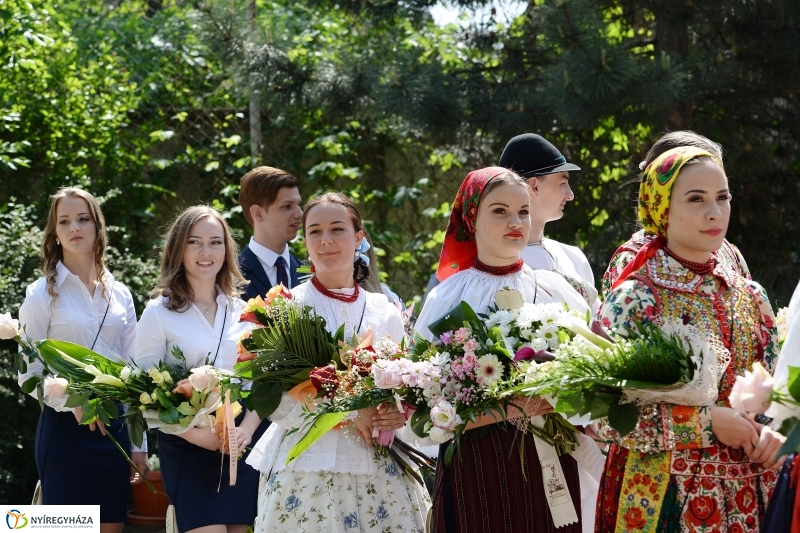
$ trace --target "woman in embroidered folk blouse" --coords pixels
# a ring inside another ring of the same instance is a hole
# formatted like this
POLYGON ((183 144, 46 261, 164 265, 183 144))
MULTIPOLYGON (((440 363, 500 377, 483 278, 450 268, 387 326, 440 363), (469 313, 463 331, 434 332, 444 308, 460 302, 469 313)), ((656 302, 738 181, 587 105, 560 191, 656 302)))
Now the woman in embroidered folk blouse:
MULTIPOLYGON (((105 268, 103 261, 107 240, 104 217, 96 200, 90 193, 74 188, 64 188, 53 196, 42 243, 43 268, 45 275, 29 286, 19 314, 26 335, 33 341, 54 339, 72 342, 88 347, 111 359, 121 357, 129 361, 133 353, 136 319, 132 296, 127 288, 116 280, 105 268)), ((100 505, 101 533, 118 533, 126 520, 132 472, 122 455, 104 434, 109 431, 126 450, 131 450, 128 430, 122 419, 115 420, 107 428, 99 421, 88 426, 78 424, 82 414, 81 408, 66 408, 64 397, 51 397, 49 387, 44 387, 44 407, 37 426, 35 453, 37 467, 42 484, 43 503, 47 505, 100 505)), ((42 363, 34 360, 19 377, 19 385, 30 385, 41 378, 42 363)), ((147 464, 145 451, 134 450, 131 457, 144 472, 147 464)), ((38 397, 35 388, 31 395, 38 397)))
POLYGON ((678 147, 664 153, 646 168, 639 195, 639 219, 645 230, 658 234, 658 238, 643 247, 621 274, 601 310, 602 323, 609 328, 630 329, 633 323, 658 317, 692 323, 708 335, 719 339, 731 353, 731 360, 721 380, 717 405, 693 406, 662 404, 646 407, 635 430, 623 438, 600 420, 598 434, 614 443, 610 449, 599 495, 596 532, 632 531, 757 531, 774 483, 775 456, 784 438, 771 430, 740 415, 728 407, 727 399, 736 374, 742 374, 757 360, 771 370, 776 356, 773 313, 764 290, 757 284, 718 265, 715 252, 721 247, 730 214, 730 195, 726 177, 718 159, 711 153, 695 147, 678 147))
MULTIPOLYGON (((516 174, 503 168, 491 167, 472 172, 466 177, 456 196, 441 255, 437 275, 442 282, 430 292, 416 324, 416 330, 430 341, 434 338, 427 325, 443 316, 461 301, 466 301, 477 312, 481 313, 494 303, 494 292, 507 287, 519 291, 524 302, 533 303, 564 301, 572 308, 588 313, 589 306, 561 275, 555 272, 531 269, 520 260, 520 253, 527 243, 531 224, 526 185, 516 174)), ((569 454, 558 459, 571 500, 568 518, 557 517, 563 527, 556 527, 545 493, 541 463, 533 437, 528 433, 523 434, 489 416, 484 416, 475 424, 471 424, 449 466, 445 465, 444 453, 449 443, 441 446, 434 495, 433 520, 434 530, 443 533, 546 532, 581 533, 580 486, 576 461, 569 454)), ((548 413, 550 407, 544 401, 542 410, 534 408, 526 416, 548 413)), ((513 408, 506 415, 511 419, 524 415, 513 408)))
MULTIPOLYGON (((682 146, 693 146, 708 151, 722 163, 722 146, 703 136, 690 131, 674 131, 662 135, 651 147, 640 167, 643 170, 658 157, 665 152, 671 149, 682 146)), ((601 293, 604 297, 611 291, 611 287, 627 264, 632 262, 640 248, 657 237, 655 233, 642 229, 633 234, 630 239, 619 247, 611 258, 602 278, 601 293)), ((727 239, 723 239, 722 244, 717 253, 717 260, 720 267, 751 279, 749 269, 739 249, 727 239)))
MULTIPOLYGON (((239 298, 244 280, 238 268, 236 247, 226 222, 216 210, 206 206, 195 206, 187 209, 176 218, 165 237, 161 268, 161 279, 137 326, 135 362, 145 371, 159 361, 174 365, 173 348, 180 348, 185 356, 187 369, 209 364, 221 369, 232 370, 237 358, 237 342, 248 326, 239 320, 244 304, 239 298)), ((258 473, 243 462, 238 462, 236 486, 229 486, 229 461, 220 457, 221 444, 218 435, 208 428, 192 428, 177 436, 158 432, 159 454, 164 485, 175 512, 178 529, 182 532, 202 529, 204 533, 244 533, 246 527, 255 520, 258 473)), ((266 428, 255 412, 244 411, 236 420, 238 449, 224 452, 241 454, 266 428)))
MULTIPOLYGON (((379 411, 373 408, 351 413, 347 424, 326 434, 293 462, 286 466, 287 453, 304 436, 302 431, 286 436, 287 431, 304 424, 303 407, 313 405, 311 395, 294 393, 284 393, 279 406, 270 418, 273 423, 256 446, 247 462, 263 472, 259 493, 258 516, 254 528, 257 533, 296 531, 320 533, 351 530, 366 532, 401 531, 412 533, 423 533, 430 500, 425 489, 403 474, 391 458, 376 456, 371 436, 373 427, 384 430, 399 429, 405 425, 405 418, 394 408, 379 411)), ((389 335, 396 343, 404 337, 404 327, 398 309, 382 294, 366 292, 357 285, 368 275, 368 267, 358 251, 364 237, 363 223, 357 210, 349 199, 338 193, 327 193, 306 204, 303 217, 305 239, 315 272, 311 279, 292 290, 294 299, 312 307, 324 318, 332 334, 344 323, 346 339, 372 328, 376 341, 389 335)))

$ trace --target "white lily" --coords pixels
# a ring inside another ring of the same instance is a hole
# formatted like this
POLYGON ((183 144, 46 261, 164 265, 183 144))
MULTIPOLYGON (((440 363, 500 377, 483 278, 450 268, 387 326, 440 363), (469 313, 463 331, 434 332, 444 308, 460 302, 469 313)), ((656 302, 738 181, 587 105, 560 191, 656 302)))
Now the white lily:
POLYGON ((125 385, 123 381, 116 377, 104 374, 98 374, 91 383, 98 384, 103 384, 113 386, 120 388, 125 388, 125 385))
POLYGON ((583 337, 595 345, 603 349, 608 349, 613 347, 615 344, 591 331, 583 321, 582 321, 566 315, 561 317, 557 324, 568 329, 574 333, 583 337))

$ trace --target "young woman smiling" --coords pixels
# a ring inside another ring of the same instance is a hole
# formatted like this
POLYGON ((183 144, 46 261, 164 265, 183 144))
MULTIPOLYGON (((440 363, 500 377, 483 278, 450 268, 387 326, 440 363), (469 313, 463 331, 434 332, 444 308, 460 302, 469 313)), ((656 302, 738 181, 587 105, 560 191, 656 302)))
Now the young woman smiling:
MULTIPOLYGON (((457 193, 441 254, 437 275, 442 282, 428 296, 416 324, 417 331, 430 340, 434 339, 427 325, 443 316, 461 301, 465 301, 479 314, 494 302, 494 293, 507 287, 518 291, 524 301, 530 303, 565 302, 572 308, 585 313, 589 310, 588 305, 560 274, 546 270, 533 270, 522 262, 520 254, 528 241, 531 225, 527 187, 517 175, 503 168, 491 167, 469 173, 457 193)), ((577 521, 557 528, 546 498, 541 465, 533 437, 529 434, 521 434, 492 417, 485 416, 469 426, 459 450, 449 466, 445 465, 444 454, 449 443, 440 447, 433 511, 434 530, 442 533, 485 532, 540 532, 581 533, 580 488, 576 461, 569 455, 558 458, 568 488, 577 521)), ((549 412, 551 408, 545 402, 541 408, 524 414, 531 417, 549 412)), ((515 410, 507 413, 509 419, 524 415, 515 410)))
MULTIPOLYGON (((384 430, 401 429, 405 424, 405 417, 393 407, 379 410, 371 408, 351 413, 342 427, 327 433, 291 464, 285 465, 288 452, 303 436, 303 430, 286 436, 287 431, 304 425, 304 408, 313 408, 313 394, 297 389, 284 393, 279 406, 270 418, 273 424, 252 452, 249 462, 263 472, 258 505, 259 515, 254 527, 256 533, 299 531, 318 533, 353 529, 364 532, 400 531, 422 533, 425 525, 424 515, 431 504, 425 489, 402 474, 391 458, 376 455, 372 439, 373 428, 384 430)), ((370 272, 363 258, 364 227, 359 212, 348 198, 338 193, 327 193, 310 201, 304 209, 303 222, 306 244, 313 266, 313 278, 291 290, 295 300, 312 307, 324 318, 331 334, 343 325, 345 338, 350 339, 371 329, 376 340, 389 336, 398 344, 404 336, 404 328, 398 309, 382 294, 366 292, 358 287, 370 272)))
MULTIPOLYGON (((162 256, 160 281, 137 326, 135 362, 145 371, 158 362, 176 364, 171 352, 176 347, 182 349, 188 369, 209 364, 221 369, 232 370, 237 358, 237 342, 249 326, 239 320, 244 303, 239 297, 244 281, 237 264, 237 250, 226 222, 216 210, 206 206, 195 206, 187 209, 176 218, 165 237, 162 256)), ((238 462, 236 486, 228 486, 229 462, 225 460, 220 484, 220 441, 216 433, 204 428, 192 428, 178 435, 158 434, 159 451, 163 480, 170 502, 174 506, 178 529, 182 532, 209 533, 242 533, 255 520, 258 473, 242 461, 238 462)), ((266 429, 267 423, 262 424, 256 413, 244 410, 236 420, 238 449, 224 452, 239 454, 266 429)))
POLYGON ((717 156, 698 147, 678 147, 665 152, 646 167, 639 195, 639 220, 645 230, 658 236, 644 246, 621 273, 600 311, 604 326, 629 331, 636 322, 658 319, 692 324, 710 338, 720 339, 731 359, 719 384, 718 399, 713 405, 684 406, 664 403, 645 407, 635 430, 623 438, 601 421, 598 433, 612 442, 598 498, 597 532, 637 529, 647 531, 757 531, 775 479, 776 455, 784 437, 732 410, 726 402, 736 375, 745 373, 756 360, 770 370, 776 358, 773 312, 763 288, 718 263, 717 252, 722 245, 730 215, 730 195, 727 178, 717 156))
MULTIPOLYGON (((110 358, 122 357, 130 361, 133 354, 136 318, 132 296, 127 288, 116 280, 105 267, 104 256, 107 244, 105 221, 97 201, 90 193, 69 187, 59 190, 52 198, 41 248, 44 276, 29 286, 19 314, 26 335, 32 340, 56 339, 80 344, 110 358)), ((49 397, 51 390, 43 390, 45 406, 38 421, 35 450, 36 463, 42 485, 43 505, 100 505, 101 533, 120 533, 126 519, 130 483, 135 477, 124 458, 105 434, 109 431, 126 451, 131 450, 127 427, 120 417, 107 427, 99 421, 90 425, 79 425, 83 410, 64 407, 65 397, 49 397)), ((28 363, 26 372, 19 375, 19 384, 41 379, 42 364, 37 361, 28 363)), ((143 472, 147 470, 146 447, 143 451, 135 450, 130 456, 143 472)), ((37 397, 36 389, 30 395, 37 397)))

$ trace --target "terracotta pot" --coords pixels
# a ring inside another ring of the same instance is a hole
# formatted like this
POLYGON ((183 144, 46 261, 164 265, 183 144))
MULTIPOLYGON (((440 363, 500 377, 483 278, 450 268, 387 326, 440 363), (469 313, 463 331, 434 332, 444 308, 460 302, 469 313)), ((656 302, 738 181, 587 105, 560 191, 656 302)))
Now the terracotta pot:
POLYGON ((156 490, 155 494, 146 483, 142 483, 131 486, 136 513, 128 513, 128 523, 138 525, 154 525, 165 524, 166 512, 169 505, 169 500, 165 493, 162 481, 161 472, 148 472, 147 478, 156 490))

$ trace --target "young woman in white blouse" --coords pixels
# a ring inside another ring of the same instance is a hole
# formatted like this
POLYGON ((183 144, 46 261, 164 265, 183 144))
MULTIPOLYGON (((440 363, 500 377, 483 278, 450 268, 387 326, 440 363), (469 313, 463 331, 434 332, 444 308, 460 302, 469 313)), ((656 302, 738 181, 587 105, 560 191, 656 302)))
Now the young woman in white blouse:
MULTIPOLYGON (((174 346, 182 350, 188 369, 209 363, 220 369, 232 370, 237 358, 236 343, 249 326, 239 321, 244 302, 238 298, 245 283, 237 265, 237 250, 226 222, 216 210, 206 206, 195 206, 187 209, 177 217, 166 234, 162 256, 160 281, 137 326, 135 361, 145 371, 160 360, 169 365, 177 363, 172 354, 174 346)), ((192 428, 179 435, 169 435, 159 432, 158 441, 163 480, 181 532, 193 531, 205 533, 242 533, 255 519, 258 473, 243 462, 238 462, 236 486, 229 486, 229 462, 220 458, 221 443, 218 436, 207 428, 192 428)), ((237 418, 238 449, 225 452, 240 454, 265 429, 256 413, 245 411, 237 418)))
MULTIPOLYGON (((273 423, 251 455, 249 462, 263 472, 262 485, 259 492, 259 514, 254 528, 256 533, 295 531, 314 533, 354 530, 364 532, 402 531, 408 533, 424 531, 424 516, 430 504, 425 489, 402 474, 391 458, 377 456, 372 439, 373 427, 384 430, 399 429, 405 425, 404 416, 394 408, 379 411, 373 408, 351 413, 345 425, 326 434, 295 461, 286 466, 287 453, 303 436, 302 430, 286 436, 288 430, 303 425, 303 406, 314 406, 310 398, 296 398, 285 392, 280 405, 270 417, 273 423)), ((314 267, 314 277, 292 290, 294 299, 312 307, 324 318, 331 334, 344 324, 346 339, 371 329, 376 340, 388 335, 398 343, 403 337, 404 330, 399 311, 383 294, 366 292, 357 285, 368 276, 368 268, 357 251, 364 238, 364 227, 358 211, 348 198, 338 193, 327 193, 309 202, 304 210, 303 223, 307 248, 314 267)))
MULTIPOLYGON (((114 360, 120 358, 130 361, 135 337, 136 316, 132 297, 128 289, 107 271, 104 264, 104 255, 107 244, 105 221, 97 201, 91 194, 79 189, 68 187, 59 190, 52 198, 41 249, 44 275, 28 287, 18 316, 30 340, 56 339, 80 344, 114 360)), ((130 482, 135 479, 131 468, 110 439, 104 436, 108 431, 129 452, 131 446, 126 425, 119 418, 106 427, 99 421, 90 425, 79 425, 82 409, 64 407, 65 399, 44 396, 45 406, 40 416, 36 433, 35 456, 42 487, 43 503, 49 505, 100 505, 101 533, 120 533, 126 519, 130 482)), ((26 371, 17 377, 26 390, 41 380, 43 366, 38 361, 28 362, 26 371)), ((147 469, 146 451, 135 450, 130 456, 143 472, 147 469)), ((38 396, 35 388, 31 395, 38 396)))

